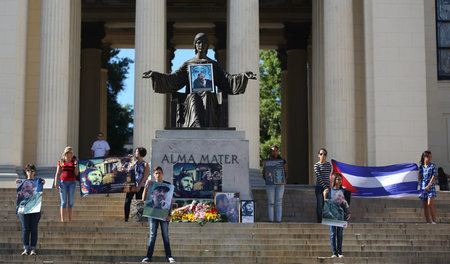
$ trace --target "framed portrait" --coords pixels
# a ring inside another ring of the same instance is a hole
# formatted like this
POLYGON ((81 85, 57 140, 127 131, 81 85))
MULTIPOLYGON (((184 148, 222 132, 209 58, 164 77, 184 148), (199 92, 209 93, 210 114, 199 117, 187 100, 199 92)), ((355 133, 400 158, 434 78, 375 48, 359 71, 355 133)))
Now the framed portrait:
POLYGON ((237 193, 233 192, 217 192, 215 195, 215 205, 218 210, 220 214, 224 214, 227 216, 228 222, 233 222, 237 223, 240 222, 240 194, 238 191, 237 193))
POLYGON ((244 223, 254 223, 255 221, 255 204, 253 200, 242 200, 241 203, 241 222, 244 223))
POLYGON ((192 64, 188 66, 189 68, 189 80, 191 91, 192 92, 199 92, 208 91, 213 92, 214 90, 213 68, 212 64, 208 63, 210 64, 192 64))
POLYGON ((214 198, 214 192, 222 192, 222 166, 217 163, 200 163, 196 164, 192 163, 177 163, 173 165, 173 174, 174 194, 175 198, 214 198))
POLYGON ((285 161, 281 159, 276 159, 274 160, 270 159, 266 159, 268 160, 264 160, 265 170, 265 177, 266 185, 281 184, 285 184, 285 174, 284 167, 285 161))
POLYGON ((146 198, 143 212, 143 216, 150 217, 161 220, 165 220, 169 216, 171 207, 174 189, 174 186, 170 184, 158 182, 151 182, 149 186, 146 198))

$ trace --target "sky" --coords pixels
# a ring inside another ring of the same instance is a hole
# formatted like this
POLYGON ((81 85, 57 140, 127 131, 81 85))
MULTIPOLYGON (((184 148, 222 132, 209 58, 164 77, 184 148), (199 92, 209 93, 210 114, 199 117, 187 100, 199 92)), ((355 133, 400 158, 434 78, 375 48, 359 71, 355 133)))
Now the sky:
MULTIPOLYGON (((123 107, 127 104, 134 106, 134 84, 135 64, 133 63, 128 66, 130 66, 127 76, 126 75, 127 79, 123 82, 125 87, 123 91, 118 94, 118 101, 123 107)), ((185 61, 195 56, 193 49, 177 49, 175 52, 175 56, 172 62, 172 71, 178 69, 183 63, 185 61)), ((127 57, 134 61, 135 57, 135 49, 120 49, 120 53, 118 54, 118 58, 127 57)), ((209 58, 214 59, 214 51, 211 49, 209 49, 207 55, 209 58)))

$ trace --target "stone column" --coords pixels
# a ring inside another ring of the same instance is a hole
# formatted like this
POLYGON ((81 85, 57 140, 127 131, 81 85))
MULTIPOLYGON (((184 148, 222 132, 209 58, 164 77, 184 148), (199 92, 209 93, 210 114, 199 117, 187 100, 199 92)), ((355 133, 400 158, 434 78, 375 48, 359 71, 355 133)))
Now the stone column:
POLYGON ((0 33, 2 37, 0 44, 0 58, 2 64, 0 74, 0 90, 3 94, 0 98, 0 122, 1 126, 0 137, 1 146, 0 151, 0 178, 5 176, 17 177, 15 167, 22 166, 23 160, 24 143, 25 97, 25 84, 27 45, 27 29, 28 7, 28 1, 3 1, 0 13, 3 22, 8 24, 4 25, 0 28, 0 33))
POLYGON ((312 1, 312 76, 311 80, 312 90, 312 100, 311 102, 312 106, 311 121, 312 127, 311 131, 312 149, 310 158, 314 164, 317 160, 317 152, 320 148, 325 147, 325 111, 324 76, 324 53, 323 8, 323 0, 318 0, 316 1, 312 1))
POLYGON ((70 36, 69 47, 70 51, 69 64, 69 85, 68 120, 68 145, 72 146, 76 152, 78 152, 79 134, 79 118, 80 96, 80 62, 81 40, 81 0, 70 0, 70 36))
POLYGON ((68 130, 68 121, 69 75, 69 66, 70 48, 69 44, 70 36, 70 1, 48 0, 42 0, 41 42, 40 80, 39 85, 39 94, 37 150, 37 166, 54 166, 67 144, 68 130))
POLYGON ((281 155, 285 160, 289 160, 289 156, 288 152, 289 146, 287 134, 288 126, 287 128, 288 120, 288 116, 287 112, 288 110, 287 105, 285 101, 288 96, 288 81, 287 58, 287 54, 285 49, 277 49, 277 56, 280 62, 281 72, 281 130, 281 155))
POLYGON ((355 93, 354 62, 353 25, 353 0, 347 0, 338 1, 330 0, 324 0, 324 50, 325 106, 325 129, 326 147, 330 156, 337 160, 351 164, 355 163, 356 148, 355 131, 355 93))
MULTIPOLYGON (((227 68, 229 73, 237 73, 246 71, 250 71, 259 74, 259 4, 258 0, 249 0, 245 1, 237 0, 228 0, 227 21, 228 25, 227 32, 227 68)), ((259 89, 257 80, 249 80, 245 94, 233 96, 229 96, 228 100, 229 106, 229 126, 246 132, 246 136, 249 140, 249 166, 252 168, 259 168, 259 89)))
POLYGON ((165 110, 164 104, 165 100, 164 94, 158 94, 153 91, 151 80, 142 78, 142 73, 148 70, 152 70, 161 72, 165 72, 166 68, 166 0, 156 1, 136 0, 136 19, 135 42, 136 55, 135 56, 135 80, 134 103, 134 147, 143 147, 147 148, 148 153, 151 153, 151 141, 155 136, 155 131, 164 128, 165 110))
MULTIPOLYGON (((215 44, 215 59, 223 69, 227 69, 227 52, 226 48, 227 38, 227 28, 225 22, 215 22, 215 36, 217 40, 215 44)), ((221 106, 220 111, 220 115, 219 119, 221 122, 218 126, 224 127, 228 127, 228 95, 220 92, 217 95, 218 101, 221 106)))
POLYGON ((107 99, 108 95, 107 86, 107 76, 108 70, 102 67, 100 70, 100 78, 99 105, 99 131, 103 132, 104 133, 104 137, 106 140, 108 134, 107 127, 107 111, 107 99))
POLYGON ((102 68, 102 40, 105 35, 104 23, 100 22, 82 22, 82 39, 81 62, 80 100, 79 127, 79 149, 74 152, 79 152, 79 157, 83 159, 87 158, 91 156, 90 150, 92 143, 96 140, 96 136, 99 131, 106 133, 101 128, 101 116, 102 96, 107 96, 101 94, 106 92, 106 89, 102 89, 106 83, 103 83, 102 68))

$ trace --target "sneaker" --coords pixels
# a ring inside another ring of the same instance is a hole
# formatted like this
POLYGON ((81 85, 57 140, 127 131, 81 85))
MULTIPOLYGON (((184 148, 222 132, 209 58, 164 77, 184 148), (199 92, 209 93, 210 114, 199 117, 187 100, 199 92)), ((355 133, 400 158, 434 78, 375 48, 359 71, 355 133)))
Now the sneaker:
POLYGON ((175 263, 176 261, 175 262, 174 258, 170 257, 167 259, 169 263, 175 263))
POLYGON ((432 221, 431 224, 436 224, 436 222, 432 221))
POLYGON ((31 256, 32 255, 36 255, 36 251, 35 250, 31 250, 30 255, 31 256))
POLYGON ((20 254, 23 255, 28 255, 28 250, 27 249, 23 249, 25 250, 20 254))
POLYGON ((338 254, 339 259, 340 258, 343 258, 345 256, 341 254, 338 254))
POLYGON ((334 253, 331 257, 332 258, 336 258, 337 257, 334 253))
POLYGON ((140 262, 145 263, 149 263, 150 261, 151 260, 147 257, 146 257, 140 262))

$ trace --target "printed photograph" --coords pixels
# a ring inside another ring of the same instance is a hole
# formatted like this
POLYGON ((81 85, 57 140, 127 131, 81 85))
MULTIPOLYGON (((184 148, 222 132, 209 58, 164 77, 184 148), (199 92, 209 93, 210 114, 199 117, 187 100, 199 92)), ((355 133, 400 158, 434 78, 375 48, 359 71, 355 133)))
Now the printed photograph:
POLYGON ((177 198, 213 198, 215 192, 219 192, 222 191, 222 166, 217 163, 212 163, 208 164, 204 163, 197 164, 189 163, 178 163, 173 165, 173 183, 175 187, 174 196, 177 198))
POLYGON ((36 213, 41 211, 42 195, 43 184, 41 179, 28 179, 22 180, 17 184, 17 195, 16 214, 27 214, 36 213))
POLYGON ((220 214, 223 214, 227 216, 228 222, 233 222, 237 223, 240 222, 240 193, 226 192, 220 192, 215 194, 215 205, 218 210, 220 214))
POLYGON ((189 65, 189 73, 191 89, 192 92, 214 91, 213 69, 212 64, 191 64, 193 65, 189 65))
POLYGON ((255 205, 253 200, 245 200, 241 201, 241 222, 244 223, 254 223, 255 217, 255 205))
POLYGON ((174 190, 174 186, 170 184, 159 182, 151 182, 148 191, 144 207, 143 216, 155 218, 156 219, 165 220, 169 215, 171 207, 174 190))
POLYGON ((347 226, 347 221, 345 221, 349 207, 349 206, 342 191, 335 191, 332 196, 332 199, 328 199, 324 201, 323 214, 322 224, 330 225, 334 226, 345 227, 347 226))
POLYGON ((266 185, 281 184, 285 184, 285 183, 284 160, 280 159, 271 160, 267 159, 269 160, 264 160, 265 168, 265 177, 266 185))
POLYGON ((79 162, 81 195, 85 196, 89 194, 116 193, 127 192, 135 185, 135 173, 132 166, 132 162, 129 156, 125 156, 123 157, 114 157, 96 158, 81 160, 79 162))

